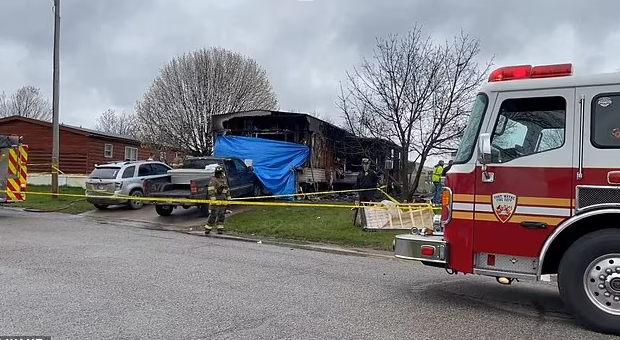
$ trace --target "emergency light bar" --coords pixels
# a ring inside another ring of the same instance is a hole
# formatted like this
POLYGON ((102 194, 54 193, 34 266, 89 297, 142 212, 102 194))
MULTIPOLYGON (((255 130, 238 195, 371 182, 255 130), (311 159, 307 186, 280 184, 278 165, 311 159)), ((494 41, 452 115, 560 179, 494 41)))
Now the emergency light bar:
POLYGON ((572 76, 573 68, 571 63, 564 64, 557 64, 536 66, 528 65, 511 66, 499 68, 493 71, 489 77, 488 82, 495 82, 512 80, 525 79, 548 78, 572 76))

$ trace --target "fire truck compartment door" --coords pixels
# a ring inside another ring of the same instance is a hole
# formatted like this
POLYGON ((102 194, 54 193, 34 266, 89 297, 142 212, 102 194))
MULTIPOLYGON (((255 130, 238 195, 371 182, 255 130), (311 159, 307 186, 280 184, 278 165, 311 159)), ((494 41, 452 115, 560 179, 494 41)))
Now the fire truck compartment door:
POLYGON ((492 149, 490 162, 486 162, 487 172, 493 176, 493 182, 485 181, 481 164, 477 164, 475 178, 474 231, 473 243, 474 253, 505 254, 524 257, 537 257, 546 239, 556 226, 572 215, 571 200, 574 194, 573 149, 575 127, 580 119, 575 110, 578 105, 575 88, 557 88, 553 89, 503 92, 499 94, 490 115, 486 120, 482 132, 490 133, 492 149))

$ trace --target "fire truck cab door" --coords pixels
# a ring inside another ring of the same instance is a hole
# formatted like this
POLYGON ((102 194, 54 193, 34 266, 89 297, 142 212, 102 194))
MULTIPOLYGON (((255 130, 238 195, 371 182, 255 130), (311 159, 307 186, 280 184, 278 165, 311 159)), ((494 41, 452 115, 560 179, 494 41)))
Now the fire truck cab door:
POLYGON ((620 117, 617 113, 620 106, 620 87, 616 85, 577 88, 577 96, 583 100, 583 126, 580 131, 576 131, 575 140, 582 142, 582 146, 575 152, 576 185, 589 187, 578 187, 579 197, 575 199, 575 208, 583 208, 594 205, 602 205, 609 204, 615 207, 620 201, 616 193, 617 189, 608 183, 607 175, 611 171, 620 171, 620 161, 618 157, 620 146, 620 117))
MULTIPOLYGON (((573 195, 573 156, 575 121, 580 118, 574 114, 576 103, 574 88, 499 92, 492 111, 486 117, 482 132, 491 134, 491 161, 486 163, 487 169, 484 174, 480 162, 476 165, 473 250, 477 262, 488 254, 505 254, 508 261, 518 261, 519 257, 530 258, 537 257, 547 237, 557 225, 571 214, 571 199, 573 195)), ((484 269, 508 270, 497 263, 497 267, 484 269)), ((525 266, 532 267, 531 261, 525 266)))

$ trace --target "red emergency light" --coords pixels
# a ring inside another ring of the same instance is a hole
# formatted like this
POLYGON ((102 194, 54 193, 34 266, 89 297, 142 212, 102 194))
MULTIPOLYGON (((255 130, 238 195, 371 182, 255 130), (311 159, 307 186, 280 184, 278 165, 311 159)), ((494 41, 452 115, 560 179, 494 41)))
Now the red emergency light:
POLYGON ((607 182, 611 185, 620 185, 620 171, 609 171, 607 174, 607 182))
POLYGON ((562 77, 571 76, 573 73, 573 68, 571 63, 567 63, 565 64, 557 64, 536 66, 528 65, 511 66, 499 68, 493 71, 489 77, 488 82, 496 82, 512 80, 562 77))

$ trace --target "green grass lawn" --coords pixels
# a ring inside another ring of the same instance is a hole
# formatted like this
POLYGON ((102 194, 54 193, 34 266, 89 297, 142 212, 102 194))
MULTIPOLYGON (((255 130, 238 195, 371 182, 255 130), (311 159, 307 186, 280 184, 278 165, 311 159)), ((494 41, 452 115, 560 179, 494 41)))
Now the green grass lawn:
MULTIPOLYGON (((56 200, 50 195, 42 195, 26 193, 26 200, 21 203, 16 203, 8 205, 9 207, 35 209, 46 211, 55 211, 72 214, 77 214, 92 210, 94 209, 92 205, 86 202, 83 198, 59 196, 56 200)), ((61 194, 84 195, 84 188, 61 186, 59 188, 61 194)), ((26 192, 33 192, 52 193, 51 186, 45 185, 29 185, 26 192)))
POLYGON ((396 234, 406 233, 409 231, 389 231, 365 232, 353 225, 353 213, 350 209, 310 208, 303 207, 297 208, 285 208, 275 207, 259 208, 231 216, 226 222, 226 227, 229 231, 247 235, 255 234, 259 236, 300 241, 321 242, 356 247, 364 247, 385 250, 392 250, 392 242, 396 234))

